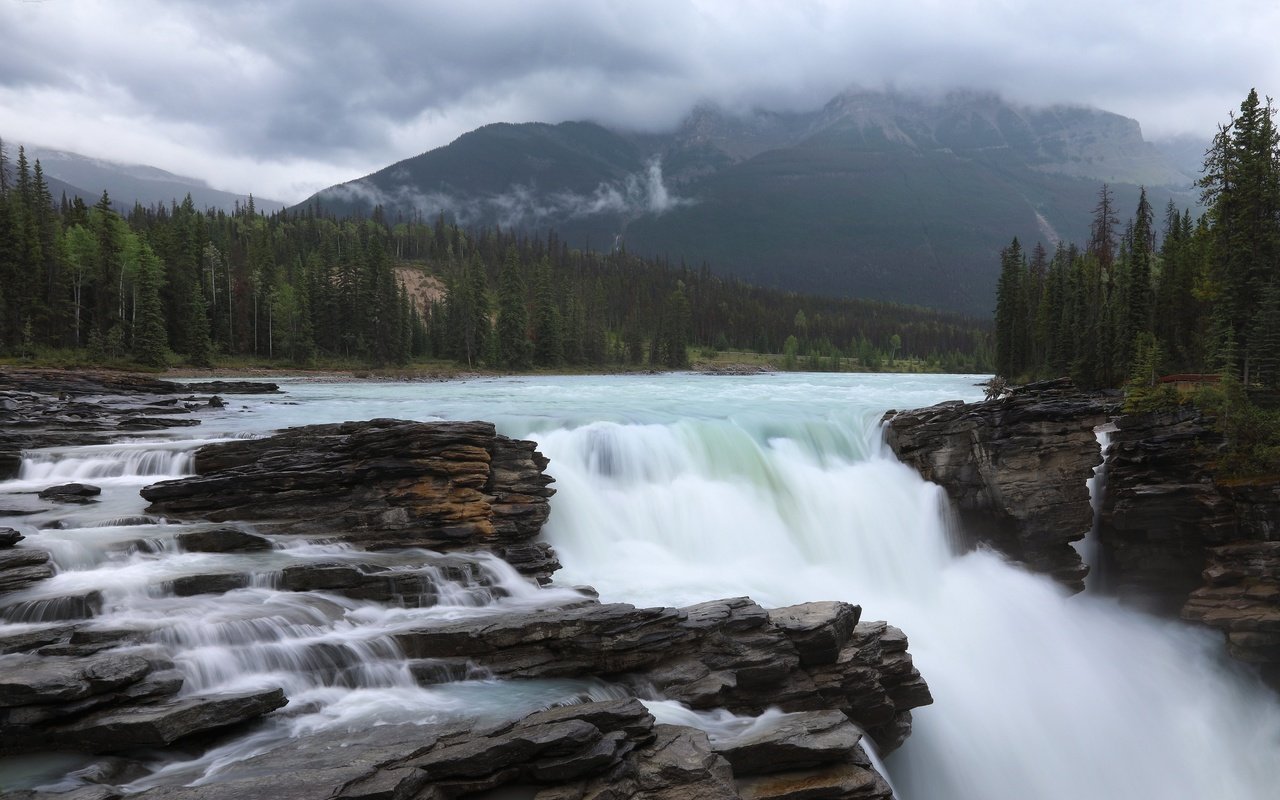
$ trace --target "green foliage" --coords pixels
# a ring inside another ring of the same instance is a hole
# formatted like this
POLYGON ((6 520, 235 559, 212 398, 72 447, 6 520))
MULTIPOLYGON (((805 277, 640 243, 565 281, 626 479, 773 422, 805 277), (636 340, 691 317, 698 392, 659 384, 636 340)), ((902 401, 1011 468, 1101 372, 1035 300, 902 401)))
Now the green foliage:
POLYGON ((1216 418, 1216 427, 1226 440, 1226 448, 1216 456, 1215 472, 1227 478, 1273 477, 1280 476, 1280 409, 1266 409, 1251 401, 1241 383, 1232 375, 1228 373, 1219 384, 1199 389, 1194 397, 1195 404, 1208 414, 1216 418))
POLYGON ((1221 127, 1206 157, 1201 189, 1208 210, 1198 223, 1170 203, 1164 214, 1163 240, 1157 247, 1154 216, 1144 190, 1123 236, 1117 238, 1115 204, 1107 185, 1100 190, 1089 241, 1084 251, 1059 246, 1041 282, 1038 270, 1023 267, 1016 241, 1002 253, 1000 285, 997 294, 996 369, 1011 379, 1055 377, 1067 370, 1080 386, 1116 388, 1125 380, 1131 408, 1145 408, 1168 402, 1167 394, 1154 390, 1156 372, 1229 374, 1247 387, 1280 388, 1280 138, 1273 121, 1275 110, 1252 91, 1230 123, 1221 127))

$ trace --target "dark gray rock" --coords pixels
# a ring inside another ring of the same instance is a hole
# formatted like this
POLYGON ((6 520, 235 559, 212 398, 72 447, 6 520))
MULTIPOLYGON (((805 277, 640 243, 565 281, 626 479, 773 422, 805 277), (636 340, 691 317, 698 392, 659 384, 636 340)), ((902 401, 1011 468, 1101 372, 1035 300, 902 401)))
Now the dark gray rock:
POLYGON ((137 655, 124 653, 105 653, 90 658, 54 657, 38 657, 27 655, 11 655, 0 658, 0 707, 5 707, 66 702, 117 689, 139 681, 153 669, 148 660, 137 655))
POLYGON ((25 537, 15 529, 4 527, 0 527, 0 549, 9 548, 25 537))
POLYGON ((847 761, 862 735, 843 713, 835 711, 789 713, 766 728, 725 741, 713 743, 713 749, 727 759, 737 777, 812 768, 821 765, 847 761))
POLYGON ((11 547, 0 550, 0 593, 12 592, 53 576, 54 569, 50 562, 49 553, 43 550, 28 548, 11 547))
POLYGON ((860 619, 861 607, 847 603, 827 601, 802 604, 768 611, 770 621, 781 629, 795 646, 800 656, 801 663, 807 666, 833 663, 850 639, 860 619))
POLYGON ((38 496, 42 499, 49 499, 62 502, 86 502, 101 494, 101 488, 93 485, 78 483, 70 483, 61 485, 49 487, 39 492, 38 496))
POLYGON ((179 546, 189 552, 225 553, 230 552, 252 552, 270 550, 273 546, 269 539, 235 528, 218 528, 180 533, 176 538, 179 546))
POLYGON ((171 583, 171 590, 175 595, 184 597, 205 594, 220 594, 249 586, 252 581, 252 576, 244 573, 211 573, 175 578, 171 583))
POLYGON ((886 441, 900 459, 945 489, 959 511, 967 534, 1037 571, 1045 573, 1078 592, 1088 571, 1070 542, 1082 539, 1092 527, 1092 510, 1085 482, 1102 459, 1094 430, 1119 409, 1115 397, 1078 392, 1067 379, 1017 387, 1007 397, 976 403, 946 403, 917 411, 888 413, 886 441))
POLYGON ((285 705, 287 701, 281 689, 224 695, 188 697, 152 704, 109 709, 89 714, 73 723, 55 728, 50 734, 65 745, 93 752, 109 752, 148 747, 161 747, 188 736, 242 723, 257 718, 285 705))

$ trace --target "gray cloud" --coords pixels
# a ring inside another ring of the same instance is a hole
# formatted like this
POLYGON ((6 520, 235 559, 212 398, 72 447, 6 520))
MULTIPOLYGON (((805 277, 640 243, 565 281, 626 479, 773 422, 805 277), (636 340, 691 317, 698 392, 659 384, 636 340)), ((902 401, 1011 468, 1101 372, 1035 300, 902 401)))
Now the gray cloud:
POLYGON ((698 101, 708 100, 730 109, 807 110, 852 84, 913 90, 987 88, 1029 105, 1079 102, 1139 118, 1148 134, 1210 133, 1252 86, 1280 93, 1280 60, 1274 56, 1274 32, 1280 29, 1280 5, 1262 0, 1215 3, 1169 0, 989 3, 974 0, 868 3, 741 0, 627 3, 596 0, 488 0, 480 4, 297 0, 287 2, 140 0, 124 3, 84 0, 0 0, 0 25, 7 43, 0 51, 0 135, 109 158, 144 162, 204 178, 217 187, 297 200, 309 192, 436 147, 486 122, 585 119, 637 130, 669 129, 698 101))

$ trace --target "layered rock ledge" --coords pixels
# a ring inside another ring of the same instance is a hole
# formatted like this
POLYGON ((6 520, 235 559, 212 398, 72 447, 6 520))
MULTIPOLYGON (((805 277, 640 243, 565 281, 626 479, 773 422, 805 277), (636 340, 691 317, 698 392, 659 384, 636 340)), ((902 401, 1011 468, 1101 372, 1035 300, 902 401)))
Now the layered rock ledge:
POLYGON ((298 427, 264 439, 235 441, 206 446, 195 452, 194 477, 154 484, 141 492, 151 504, 146 511, 173 519, 253 522, 263 531, 300 534, 320 539, 340 540, 366 550, 414 547, 443 551, 482 549, 496 554, 527 575, 545 581, 559 565, 547 545, 533 541, 549 514, 552 478, 544 473, 548 462, 530 442, 506 438, 485 422, 428 423, 380 419, 369 421, 298 427))
POLYGON ((1070 543, 1081 539, 1090 531, 1093 514, 1085 481, 1102 459, 1094 430, 1116 411, 1117 400, 1100 394, 1081 394, 1065 379, 1021 386, 1003 398, 974 403, 949 402, 919 410, 887 413, 886 441, 901 460, 917 469, 925 479, 941 484, 959 511, 966 534, 1038 572, 1044 572, 1075 591, 1081 590, 1088 569, 1070 543))

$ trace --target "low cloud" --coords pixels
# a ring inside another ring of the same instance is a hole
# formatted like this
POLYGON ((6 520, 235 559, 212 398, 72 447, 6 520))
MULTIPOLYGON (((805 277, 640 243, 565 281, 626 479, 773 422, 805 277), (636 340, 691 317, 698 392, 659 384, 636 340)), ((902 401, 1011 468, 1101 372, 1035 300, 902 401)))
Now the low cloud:
MULTIPOLYGON (((676 196, 665 184, 660 159, 655 157, 648 162, 642 172, 630 174, 620 181, 602 182, 589 194, 561 191, 541 192, 529 185, 513 184, 506 192, 476 197, 464 197, 444 192, 422 192, 409 185, 402 185, 392 190, 381 189, 361 180, 333 187, 321 197, 321 204, 325 199, 354 200, 404 211, 412 210, 425 218, 432 218, 443 212, 463 226, 491 221, 505 228, 537 227, 546 223, 604 215, 620 217, 624 225, 644 215, 659 215, 678 207, 692 204, 694 199, 676 196)), ((393 173, 393 177, 404 179, 405 173, 393 173)))

